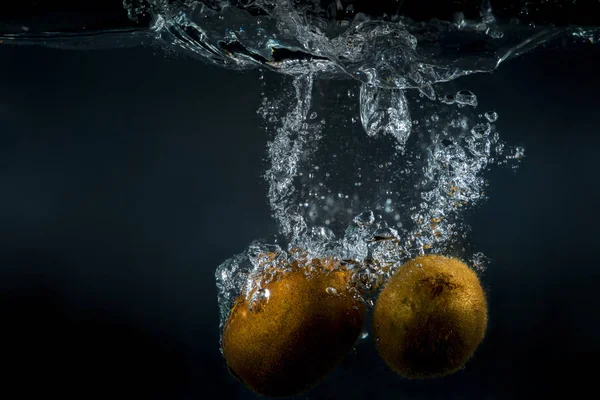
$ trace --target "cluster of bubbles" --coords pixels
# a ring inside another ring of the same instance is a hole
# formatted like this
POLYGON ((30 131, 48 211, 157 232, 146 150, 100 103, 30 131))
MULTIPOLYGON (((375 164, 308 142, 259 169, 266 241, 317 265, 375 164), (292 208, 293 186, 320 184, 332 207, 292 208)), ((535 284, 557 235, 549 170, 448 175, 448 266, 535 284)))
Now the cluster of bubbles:
MULTIPOLYGON (((269 282, 259 279, 268 269, 297 262, 299 253, 304 264, 314 259, 336 258, 353 267, 367 286, 384 280, 407 259, 428 252, 458 255, 469 260, 476 269, 483 270, 488 260, 482 253, 467 253, 465 243, 469 228, 463 221, 464 211, 485 199, 486 182, 482 174, 493 165, 509 165, 515 168, 524 156, 524 148, 507 146, 496 130, 498 115, 494 110, 478 113, 476 94, 463 90, 450 94, 441 94, 434 101, 422 94, 400 90, 365 88, 365 83, 318 81, 309 74, 292 78, 291 85, 294 89, 272 99, 265 97, 259 112, 272 136, 267 148, 270 166, 264 174, 268 184, 268 199, 280 229, 279 244, 254 243, 244 252, 226 261, 217 270, 222 322, 226 319, 232 303, 240 293, 263 293, 256 288, 269 282), (335 106, 335 115, 320 116, 311 106, 318 105, 320 110, 335 106), (331 96, 330 85, 343 93, 331 96), (276 258, 265 261, 265 254, 277 254, 276 258)), ((275 83, 285 86, 289 81, 275 83)))
POLYGON ((497 21, 488 0, 483 0, 479 20, 470 20, 458 12, 453 21, 416 22, 398 14, 377 19, 355 12, 351 4, 342 9, 340 1, 292 0, 185 1, 175 5, 166 0, 147 1, 123 0, 131 14, 154 14, 151 32, 157 40, 206 61, 232 69, 260 68, 284 74, 277 77, 263 75, 263 100, 259 112, 270 135, 267 151, 269 165, 264 175, 268 185, 268 200, 280 230, 272 245, 256 242, 218 267, 216 275, 223 324, 237 296, 253 294, 250 305, 269 297, 260 287, 275 276, 267 273, 293 263, 309 263, 312 259, 334 258, 354 267, 366 286, 385 277, 406 259, 428 252, 450 254, 467 259, 476 269, 483 270, 488 260, 485 255, 464 250, 469 227, 464 222, 464 211, 486 199, 484 172, 494 165, 510 165, 516 169, 525 149, 508 145, 502 141, 496 127, 499 115, 493 110, 479 110, 476 93, 466 90, 448 90, 444 83, 469 74, 492 71, 503 62, 559 36, 594 43, 600 39, 599 29, 575 27, 553 27, 497 21))

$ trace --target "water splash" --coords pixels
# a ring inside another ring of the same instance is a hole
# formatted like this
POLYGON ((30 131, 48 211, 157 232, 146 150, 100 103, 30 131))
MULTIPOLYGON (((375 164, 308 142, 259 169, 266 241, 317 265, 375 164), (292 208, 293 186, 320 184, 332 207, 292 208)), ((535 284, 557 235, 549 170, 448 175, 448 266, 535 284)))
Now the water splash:
MULTIPOLYGON (((264 93, 284 92, 279 97, 263 103, 261 114, 267 127, 275 132, 267 151, 271 165, 265 176, 269 185, 269 202, 281 227, 278 252, 302 249, 304 260, 333 258, 354 266, 368 303, 370 294, 407 259, 426 253, 452 254, 470 261, 481 272, 488 262, 485 255, 464 250, 470 227, 464 223, 464 212, 487 199, 485 173, 491 166, 509 165, 516 168, 524 156, 524 149, 510 146, 502 141, 495 125, 499 118, 496 111, 479 112, 476 95, 468 90, 452 91, 453 102, 440 86, 440 99, 431 99, 419 92, 382 89, 387 97, 364 93, 365 84, 348 83, 346 87, 337 81, 338 94, 331 93, 329 85, 309 75, 293 78, 293 91, 285 91, 289 80, 275 80, 272 87, 264 93), (400 124, 411 124, 401 142, 394 133, 400 124), (311 119, 311 107, 318 106, 324 117, 311 119), (391 94, 402 96, 402 101, 387 107, 391 94), (362 128, 365 120, 371 121, 372 130, 362 128), (335 104, 337 113, 327 113, 335 104), (360 90, 360 103, 355 95, 360 90)), ((245 263, 248 274, 259 278, 265 269, 257 263, 245 263)), ((232 268, 229 261, 220 267, 221 272, 232 268)))
POLYGON ((268 145, 268 155, 272 166, 265 172, 265 178, 269 183, 269 189, 268 198, 275 217, 283 234, 294 237, 298 237, 306 230, 304 220, 297 210, 298 206, 291 203, 291 197, 294 193, 294 181, 298 174, 298 164, 310 156, 311 150, 307 144, 315 145, 320 138, 321 129, 318 123, 308 122, 308 113, 311 103, 313 80, 312 74, 297 76, 293 82, 296 101, 294 108, 283 117, 274 139, 268 145))
POLYGON ((500 20, 495 17, 489 0, 482 1, 479 19, 469 20, 459 11, 452 22, 435 20, 416 22, 400 15, 389 18, 371 17, 349 8, 342 13, 337 4, 313 0, 209 0, 170 1, 166 0, 122 0, 131 20, 151 18, 150 29, 102 32, 48 32, 0 34, 2 43, 31 44, 70 48, 117 47, 152 43, 170 52, 176 50, 216 65, 234 69, 261 67, 287 74, 307 74, 310 70, 319 75, 352 78, 375 86, 400 89, 417 88, 429 96, 434 96, 432 85, 474 73, 491 71, 504 61, 522 54, 556 37, 596 43, 600 34, 598 27, 555 27, 500 20))
MULTIPOLYGON (((463 249, 470 228, 463 222, 464 211, 486 199, 485 171, 495 165, 517 166, 524 156, 524 149, 504 144, 496 128, 498 114, 493 111, 479 112, 477 94, 467 90, 447 92, 443 84, 465 75, 492 71, 502 63, 557 38, 596 43, 600 32, 597 28, 563 27, 509 23, 496 19, 489 0, 482 1, 479 19, 470 20, 458 12, 452 22, 433 20, 419 23, 403 17, 372 18, 336 3, 282 0, 227 1, 223 0, 181 2, 123 0, 132 17, 153 15, 152 28, 143 35, 164 48, 177 50, 212 64, 232 69, 263 68, 291 78, 274 79, 259 111, 271 138, 267 146, 268 168, 264 175, 268 185, 268 201, 280 230, 275 245, 253 242, 247 250, 220 265, 216 273, 222 325, 238 295, 249 297, 250 312, 260 309, 270 297, 264 286, 292 263, 310 264, 313 259, 333 258, 353 268, 367 298, 405 259, 428 252, 451 254, 470 260, 475 268, 482 271, 489 260, 481 253, 469 254, 463 249), (335 86, 326 84, 342 77, 335 86)), ((54 37, 53 44, 69 43, 72 38, 62 36, 54 37)), ((27 42, 27 34, 3 39, 27 42)))
POLYGON ((516 168, 525 155, 524 149, 503 143, 497 130, 498 115, 495 111, 479 112, 477 95, 469 90, 447 91, 444 83, 466 75, 493 71, 502 63, 558 38, 568 42, 597 43, 600 39, 599 27, 556 27, 500 20, 495 16, 489 0, 483 0, 478 19, 469 19, 457 12, 453 21, 414 21, 399 15, 376 19, 335 2, 308 0, 223 0, 171 2, 167 0, 123 0, 131 19, 152 16, 150 29, 79 33, 43 32, 0 35, 0 43, 29 44, 68 48, 117 47, 151 43, 169 51, 179 51, 214 65, 237 70, 258 67, 279 73, 259 110, 272 137, 267 146, 269 166, 264 176, 268 184, 268 200, 280 230, 276 245, 254 242, 242 253, 222 263, 216 271, 222 325, 237 296, 250 296, 250 311, 258 310, 270 298, 265 286, 293 262, 308 265, 315 258, 334 258, 352 267, 367 297, 406 259, 431 251, 468 258, 476 269, 483 270, 488 261, 482 253, 469 254, 463 249, 470 228, 463 222, 464 211, 486 200, 485 171, 493 166, 507 165, 516 168))

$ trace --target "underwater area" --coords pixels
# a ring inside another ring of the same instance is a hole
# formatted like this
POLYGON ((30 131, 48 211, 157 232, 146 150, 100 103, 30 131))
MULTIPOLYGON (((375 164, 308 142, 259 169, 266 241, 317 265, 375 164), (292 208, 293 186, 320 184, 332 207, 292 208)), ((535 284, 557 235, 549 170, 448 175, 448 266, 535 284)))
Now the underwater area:
POLYGON ((3 190, 0 224, 0 305, 5 316, 1 336, 9 372, 0 381, 11 399, 56 396, 63 398, 226 399, 294 398, 301 399, 512 399, 584 395, 594 387, 594 363, 600 355, 597 262, 600 136, 600 5, 593 2, 528 1, 425 1, 213 0, 207 1, 121 0, 91 3, 94 13, 61 1, 9 7, 0 16, 0 180, 3 190))

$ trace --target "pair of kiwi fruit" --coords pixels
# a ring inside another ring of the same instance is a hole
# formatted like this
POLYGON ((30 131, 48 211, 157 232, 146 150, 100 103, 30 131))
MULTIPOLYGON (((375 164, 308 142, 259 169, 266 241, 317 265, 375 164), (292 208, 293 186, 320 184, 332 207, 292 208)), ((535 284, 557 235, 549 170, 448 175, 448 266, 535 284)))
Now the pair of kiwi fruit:
MULTIPOLYGON (((236 378, 259 394, 270 397, 286 397, 304 392, 317 384, 340 363, 356 342, 363 329, 366 311, 351 270, 325 261, 313 260, 310 271, 294 262, 280 275, 262 287, 263 300, 257 308, 251 302, 255 296, 239 296, 222 331, 222 350, 229 369, 236 378)), ((373 332, 378 353, 389 367, 403 377, 421 379, 443 376, 455 372, 465 364, 483 339, 487 324, 487 305, 484 291, 476 274, 461 260, 438 255, 425 255, 411 260, 402 265, 386 283, 378 296, 373 312, 373 332)))

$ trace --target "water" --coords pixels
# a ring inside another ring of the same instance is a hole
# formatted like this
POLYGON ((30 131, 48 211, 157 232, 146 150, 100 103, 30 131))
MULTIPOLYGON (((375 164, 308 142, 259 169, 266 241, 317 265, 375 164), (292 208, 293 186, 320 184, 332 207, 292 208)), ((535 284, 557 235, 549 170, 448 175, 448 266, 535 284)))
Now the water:
MULTIPOLYGON (((300 259, 309 264, 312 258, 335 257, 355 264, 367 293, 407 259, 427 252, 449 254, 471 260, 477 269, 484 270, 487 260, 483 254, 466 251, 469 228, 464 222, 465 212, 486 200, 486 170, 504 165, 514 169, 525 156, 525 150, 504 142, 495 125, 500 117, 492 110, 479 110, 474 88, 457 88, 450 83, 461 76, 492 71, 502 63, 554 39, 597 42, 600 34, 594 28, 541 26, 498 22, 486 1, 478 20, 469 20, 459 13, 453 22, 433 21, 417 23, 402 17, 375 20, 350 10, 347 19, 331 20, 319 1, 302 2, 257 0, 234 7, 225 2, 197 3, 176 7, 157 1, 151 11, 155 16, 150 33, 161 47, 174 48, 207 62, 232 69, 262 68, 289 76, 283 79, 263 74, 263 103, 258 111, 271 137, 267 145, 267 197, 280 234, 269 243, 252 243, 246 251, 221 264, 216 272, 222 326, 236 297, 258 292, 253 290, 269 282, 264 271, 300 259), (265 254, 276 255, 276 259, 265 259, 265 254)), ((146 10, 129 8, 133 15, 146 10)))
POLYGON ((465 249, 470 227, 463 222, 465 213, 486 199, 485 171, 501 165, 516 169, 525 156, 525 150, 503 142, 495 124, 500 116, 493 110, 478 110, 477 94, 467 88, 456 89, 447 83, 466 75, 492 71, 502 63, 556 38, 596 42, 598 30, 498 23, 489 7, 484 8, 479 21, 469 21, 459 14, 453 23, 434 21, 419 24, 400 17, 393 22, 356 15, 340 22, 318 16, 323 14, 316 2, 252 2, 250 8, 197 6, 192 12, 158 17, 154 29, 159 40, 191 49, 193 55, 233 70, 258 66, 290 76, 284 80, 263 74, 263 104, 258 111, 271 138, 267 146, 268 167, 264 175, 269 188, 267 197, 280 231, 271 244, 253 243, 247 251, 223 263, 216 272, 222 325, 226 319, 234 299, 267 282, 260 277, 276 264, 259 261, 266 254, 276 254, 283 262, 297 260, 296 249, 302 249, 302 260, 309 263, 312 258, 333 257, 355 263, 357 275, 375 287, 407 259, 427 252, 450 254, 470 260, 475 268, 483 272, 488 261, 484 254, 465 249), (460 50, 461 46, 477 50, 460 50))
POLYGON ((129 46, 143 44, 194 57, 212 64, 236 70, 261 68, 272 73, 263 74, 263 102, 258 112, 270 137, 265 149, 268 165, 263 175, 268 184, 267 198, 280 230, 270 243, 255 242, 219 266, 216 273, 222 324, 226 319, 234 299, 241 295, 252 295, 251 310, 259 309, 269 297, 268 290, 260 288, 275 276, 266 272, 297 259, 308 264, 312 258, 334 257, 354 266, 367 295, 405 260, 423 253, 444 253, 464 258, 482 272, 489 261, 484 254, 467 249, 469 227, 464 221, 464 214, 486 200, 486 170, 499 167, 515 170, 526 156, 526 150, 504 142, 495 124, 503 119, 496 111, 479 109, 476 88, 456 87, 456 79, 470 74, 491 72, 505 62, 553 40, 597 43, 600 33, 596 28, 550 26, 499 21, 486 1, 478 19, 469 19, 457 12, 454 21, 415 22, 403 17, 372 19, 349 8, 345 19, 330 19, 321 1, 246 1, 234 6, 225 1, 200 2, 192 1, 176 5, 158 0, 147 4, 125 2, 132 18, 147 12, 154 17, 150 30, 119 30, 81 34, 66 33, 5 35, 0 40, 17 44, 38 44, 68 48, 129 46))

